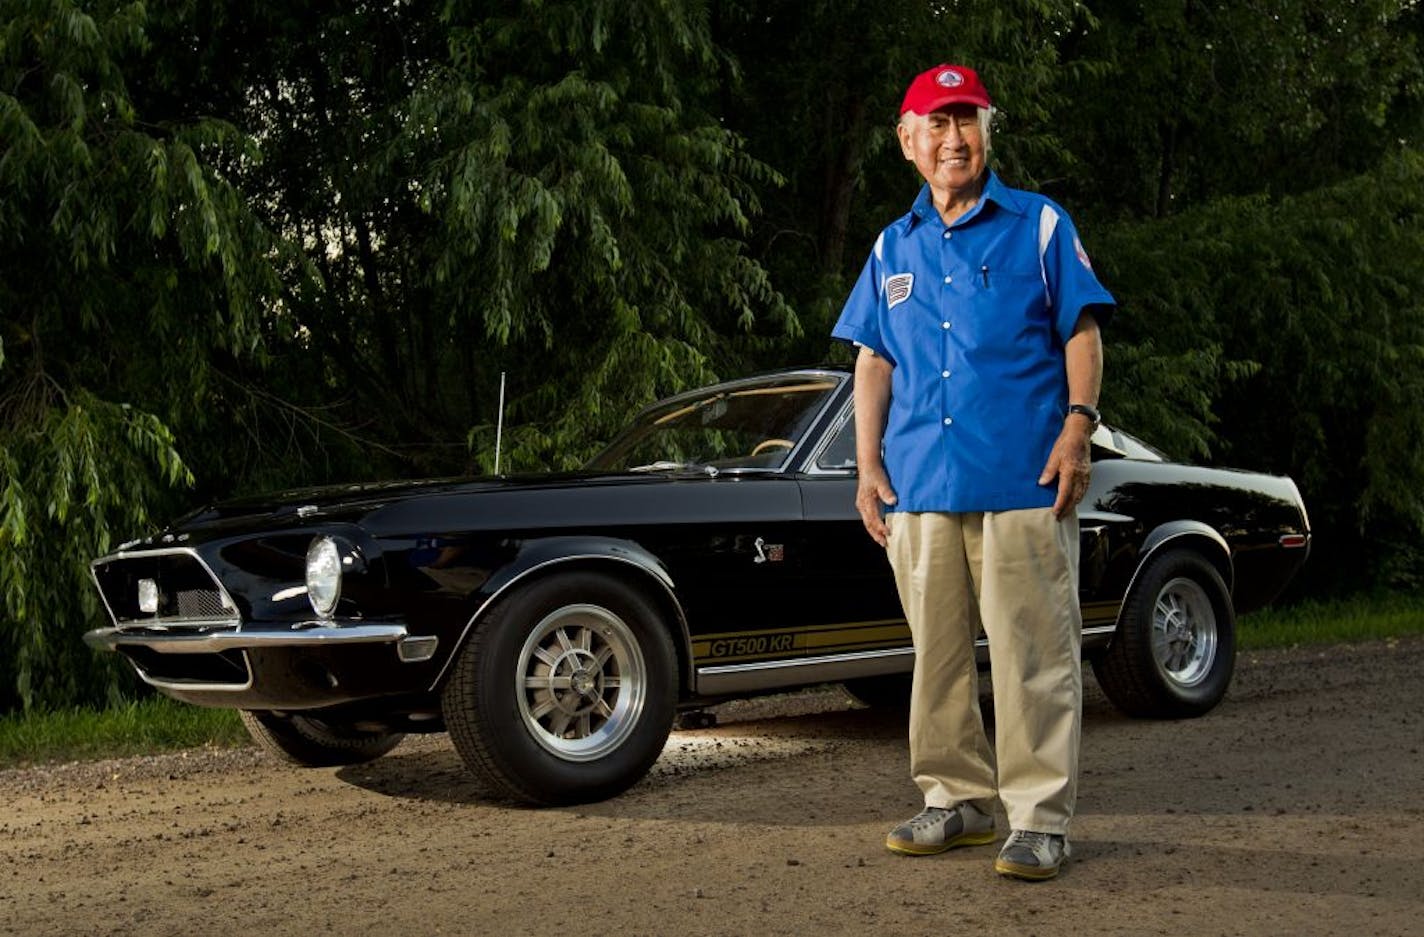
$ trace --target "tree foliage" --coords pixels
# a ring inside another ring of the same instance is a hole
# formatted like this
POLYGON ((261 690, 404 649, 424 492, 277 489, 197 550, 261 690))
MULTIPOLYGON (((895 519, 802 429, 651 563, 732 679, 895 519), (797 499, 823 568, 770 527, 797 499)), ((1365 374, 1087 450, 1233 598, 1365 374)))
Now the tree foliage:
POLYGON ((810 360, 825 354, 825 338, 878 230, 906 210, 920 179, 902 157, 893 131, 906 82, 917 72, 943 61, 972 63, 992 88, 1000 131, 994 142, 997 165, 1020 184, 1036 183, 1035 172, 1060 165, 1066 139, 1048 115, 1065 106, 1063 76, 1093 69, 1084 60, 1065 61, 1060 53, 1061 35, 1088 27, 1092 16, 1075 0, 960 0, 956 2, 867 2, 863 0, 730 0, 715 5, 714 23, 718 40, 744 68, 741 74, 724 68, 719 84, 719 107, 730 125, 744 129, 755 153, 788 179, 786 187, 767 196, 764 217, 755 225, 752 242, 779 288, 787 292, 805 322, 804 340, 779 346, 783 357, 810 360))
POLYGON ((1091 4, 1098 27, 1069 37, 1064 53, 1100 62, 1098 70, 1073 76, 1069 107, 1056 116, 1078 128, 1077 152, 1112 170, 1077 174, 1064 186, 1066 199, 1085 202, 1094 213, 1140 218, 1164 216, 1220 197, 1256 193, 1280 195, 1309 190, 1370 169, 1397 144, 1399 130, 1417 133, 1417 121, 1400 110, 1417 109, 1421 78, 1416 43, 1418 10, 1412 0, 1269 0, 1219 3, 1200 0, 1097 0, 1091 4))
POLYGON ((589 439, 607 439, 627 415, 628 398, 645 401, 746 363, 738 351, 763 335, 797 334, 798 321, 744 246, 751 218, 759 209, 758 190, 778 182, 776 175, 748 154, 741 140, 701 106, 719 62, 700 6, 577 0, 507 13, 476 3, 454 3, 447 9, 450 55, 416 90, 398 147, 415 153, 422 172, 414 187, 418 204, 439 222, 427 287, 462 344, 458 373, 483 376, 486 400, 497 370, 508 370, 516 394, 509 414, 522 426, 513 465, 571 467, 590 454, 589 439))
POLYGON ((1424 428, 1424 272, 1417 259, 1424 254, 1424 155, 1409 150, 1391 155, 1374 170, 1321 189, 1273 201, 1258 196, 1217 200, 1166 220, 1110 228, 1101 249, 1112 262, 1105 274, 1125 304, 1113 346, 1109 407, 1114 417, 1175 452, 1291 476, 1301 488, 1317 531, 1314 585, 1340 588, 1369 581, 1413 586, 1420 574, 1418 555, 1408 546, 1424 531, 1424 451, 1417 445, 1424 428))
POLYGON ((88 560, 111 549, 115 532, 141 532, 178 503, 168 495, 193 481, 172 427, 201 416, 212 356, 250 356, 260 344, 262 301, 280 286, 269 259, 274 246, 256 223, 243 195, 213 169, 208 153, 248 151, 247 140, 214 118, 151 123, 133 106, 122 65, 147 47, 143 4, 6 3, 0 18, 0 253, 5 267, 0 283, 4 357, 0 362, 0 644, 0 708, 90 698, 118 685, 94 676, 109 667, 76 643, 79 624, 96 621, 97 601, 87 573, 88 560))

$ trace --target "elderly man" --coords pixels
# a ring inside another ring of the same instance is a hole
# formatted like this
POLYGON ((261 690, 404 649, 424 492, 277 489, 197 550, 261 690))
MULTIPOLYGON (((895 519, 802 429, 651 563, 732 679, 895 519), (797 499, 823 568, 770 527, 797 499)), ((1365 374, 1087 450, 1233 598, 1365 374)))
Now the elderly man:
POLYGON ((1009 188, 989 169, 991 104, 988 93, 972 68, 942 64, 915 77, 904 97, 897 133, 903 153, 926 181, 909 213, 883 229, 832 334, 859 347, 855 370, 855 412, 859 474, 857 506, 869 535, 886 548, 916 649, 909 727, 911 774, 923 792, 925 809, 887 835, 889 850, 920 856, 994 840, 995 797, 1003 803, 1012 829, 994 865, 1006 876, 1034 880, 1054 877, 1069 854, 1066 833, 1075 803, 1081 712, 1077 505, 1087 490, 1102 366, 1099 326, 1110 315, 1115 300, 1098 282, 1067 213, 1043 196, 1009 188), (995 746, 990 749, 979 708, 974 643, 981 626, 989 641, 995 706, 995 746))

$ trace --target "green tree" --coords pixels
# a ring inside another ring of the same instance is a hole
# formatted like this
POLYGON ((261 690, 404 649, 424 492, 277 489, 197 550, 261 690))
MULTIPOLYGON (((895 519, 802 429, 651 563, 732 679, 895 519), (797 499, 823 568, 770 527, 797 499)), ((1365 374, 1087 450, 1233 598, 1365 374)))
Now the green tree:
POLYGON ((204 411, 212 356, 250 356, 260 343, 262 305, 280 291, 271 261, 277 250, 235 189, 213 166, 212 155, 252 159, 249 142, 220 121, 192 118, 155 123, 135 109, 122 70, 148 45, 146 9, 139 3, 78 4, 61 0, 3 0, 0 11, 0 252, 0 350, 0 691, 0 710, 77 701, 120 692, 123 686, 111 661, 98 661, 78 641, 77 626, 99 620, 87 562, 112 548, 112 531, 145 531, 173 491, 193 479, 176 445, 173 428, 204 411))
MULTIPOLYGON (((440 225, 425 286, 454 331, 455 352, 446 366, 466 378, 480 375, 485 395, 495 388, 495 373, 508 369, 514 394, 510 415, 519 424, 513 465, 568 467, 588 454, 590 440, 607 439, 628 414, 629 406, 743 366, 738 350, 768 336, 796 334, 799 323, 742 244, 764 188, 777 180, 705 106, 720 66, 702 3, 580 2, 453 3, 446 8, 450 54, 417 90, 399 146, 414 152, 423 170, 412 187, 415 199, 440 225)), ((488 452, 488 432, 475 434, 488 452)))
POLYGON ((1420 11, 1415 0, 1264 0, 1221 2, 1198 0, 1094 0, 1097 28, 1065 36, 1065 54, 1101 62, 1101 68, 1068 76, 1072 87, 1054 121, 1072 129, 1071 144, 1085 164, 1064 186, 1065 197, 1097 215, 1157 218, 1223 196, 1267 193, 1276 196, 1308 190, 1372 168, 1402 140, 1419 146, 1418 95, 1423 76, 1416 46, 1420 11))
POLYGON ((975 66, 990 88, 997 111, 994 164, 1013 184, 1033 186, 1071 162, 1064 145, 1069 138, 1049 117, 1066 104, 1064 76, 1093 68, 1091 62, 1064 58, 1060 50, 1065 35, 1090 28, 1093 20, 1083 4, 1069 0, 960 0, 956 2, 829 0, 763 2, 720 0, 713 9, 716 40, 742 67, 721 69, 720 108, 729 125, 746 135, 749 149, 789 180, 784 188, 765 195, 765 214, 754 222, 753 248, 805 321, 805 340, 775 345, 760 363, 816 360, 825 354, 825 339, 878 231, 907 210, 921 181, 900 154, 894 131, 904 87, 915 74, 942 61, 975 66))
MULTIPOLYGON (((264 140, 264 161, 240 167, 236 175, 271 228, 302 244, 317 278, 292 291, 287 309, 297 330, 284 373, 262 372, 263 392, 362 436, 366 460, 322 467, 303 459, 310 476, 346 471, 420 474, 491 469, 500 375, 508 373, 509 401, 503 470, 576 466, 640 404, 723 371, 742 370, 746 350, 798 329, 796 319, 742 243, 761 191, 778 181, 705 107, 718 64, 701 3, 532 2, 424 4, 343 8, 301 1, 251 16, 241 5, 210 4, 201 18, 184 14, 171 25, 173 34, 204 53, 183 61, 185 100, 197 98, 264 140)), ((256 394, 253 378, 237 375, 235 383, 256 394)))
POLYGON ((196 1, 167 5, 153 17, 154 40, 135 93, 150 111, 167 114, 193 110, 221 115, 261 145, 262 158, 222 164, 263 224, 300 252, 280 269, 286 293, 264 321, 270 355, 263 361, 224 360, 215 375, 225 437, 196 439, 192 460, 200 494, 206 499, 244 491, 397 473, 410 474, 462 465, 464 418, 440 390, 438 315, 423 287, 430 245, 440 234, 415 204, 409 186, 417 170, 392 152, 414 87, 444 49, 443 32, 432 4, 330 4, 307 2, 261 5, 196 1))
POLYGON ((1316 590, 1357 588, 1364 583, 1416 587, 1424 573, 1424 556, 1413 545, 1424 532, 1424 405, 1424 266, 1424 155, 1406 149, 1387 158, 1376 169, 1332 186, 1273 202, 1263 197, 1223 199, 1165 220, 1123 225, 1105 233, 1103 255, 1112 258, 1105 275, 1124 304, 1109 354, 1113 377, 1106 404, 1111 416, 1177 453, 1293 476, 1305 496, 1317 537, 1311 584, 1316 590))
POLYGON ((84 564, 110 548, 113 532, 142 533, 187 500, 341 477, 490 468, 499 373, 510 373, 511 402, 503 468, 565 467, 578 463, 639 404, 744 364, 749 349, 797 330, 797 319, 741 245, 760 192, 778 181, 705 106, 719 62, 701 4, 543 2, 330 7, 314 3, 258 8, 198 0, 149 10, 139 4, 4 1, 0 243, 5 261, 0 370, 5 611, 1 708, 91 697, 128 686, 76 642, 79 628, 99 621, 84 564))

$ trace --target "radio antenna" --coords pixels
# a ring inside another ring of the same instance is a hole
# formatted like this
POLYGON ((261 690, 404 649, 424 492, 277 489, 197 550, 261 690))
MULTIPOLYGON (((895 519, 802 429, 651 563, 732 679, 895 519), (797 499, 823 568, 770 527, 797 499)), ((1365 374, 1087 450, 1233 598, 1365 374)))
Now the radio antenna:
POLYGON ((502 371, 500 377, 500 382, 496 439, 496 447, 494 465, 494 475, 500 475, 500 464, 502 437, 502 429, 505 405, 506 372, 502 371))

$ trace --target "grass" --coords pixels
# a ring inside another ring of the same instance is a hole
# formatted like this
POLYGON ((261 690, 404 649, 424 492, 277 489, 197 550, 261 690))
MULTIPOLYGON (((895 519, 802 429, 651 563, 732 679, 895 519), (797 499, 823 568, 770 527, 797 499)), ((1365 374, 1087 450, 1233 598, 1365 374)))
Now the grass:
MULTIPOLYGON (((232 747, 248 744, 248 737, 234 711, 197 707, 158 697, 106 710, 70 710, 49 713, 11 714, 0 717, 0 769, 47 763, 126 756, 205 746, 232 747)), ((1384 596, 1308 602, 1292 606, 1267 609, 1241 617, 1238 623, 1238 646, 1243 650, 1354 642, 1424 634, 1424 597, 1397 594, 1384 596)))
POLYGON ((1264 609, 1239 618, 1237 631, 1238 647, 1244 651, 1297 646, 1345 643, 1424 634, 1424 597, 1407 594, 1390 594, 1379 596, 1363 596, 1327 601, 1309 601, 1286 607, 1264 609))
POLYGON ((104 710, 73 709, 46 713, 8 714, 0 718, 0 768, 24 767, 37 764, 118 757, 205 746, 230 747, 247 744, 250 740, 235 711, 191 706, 161 696, 104 710))

